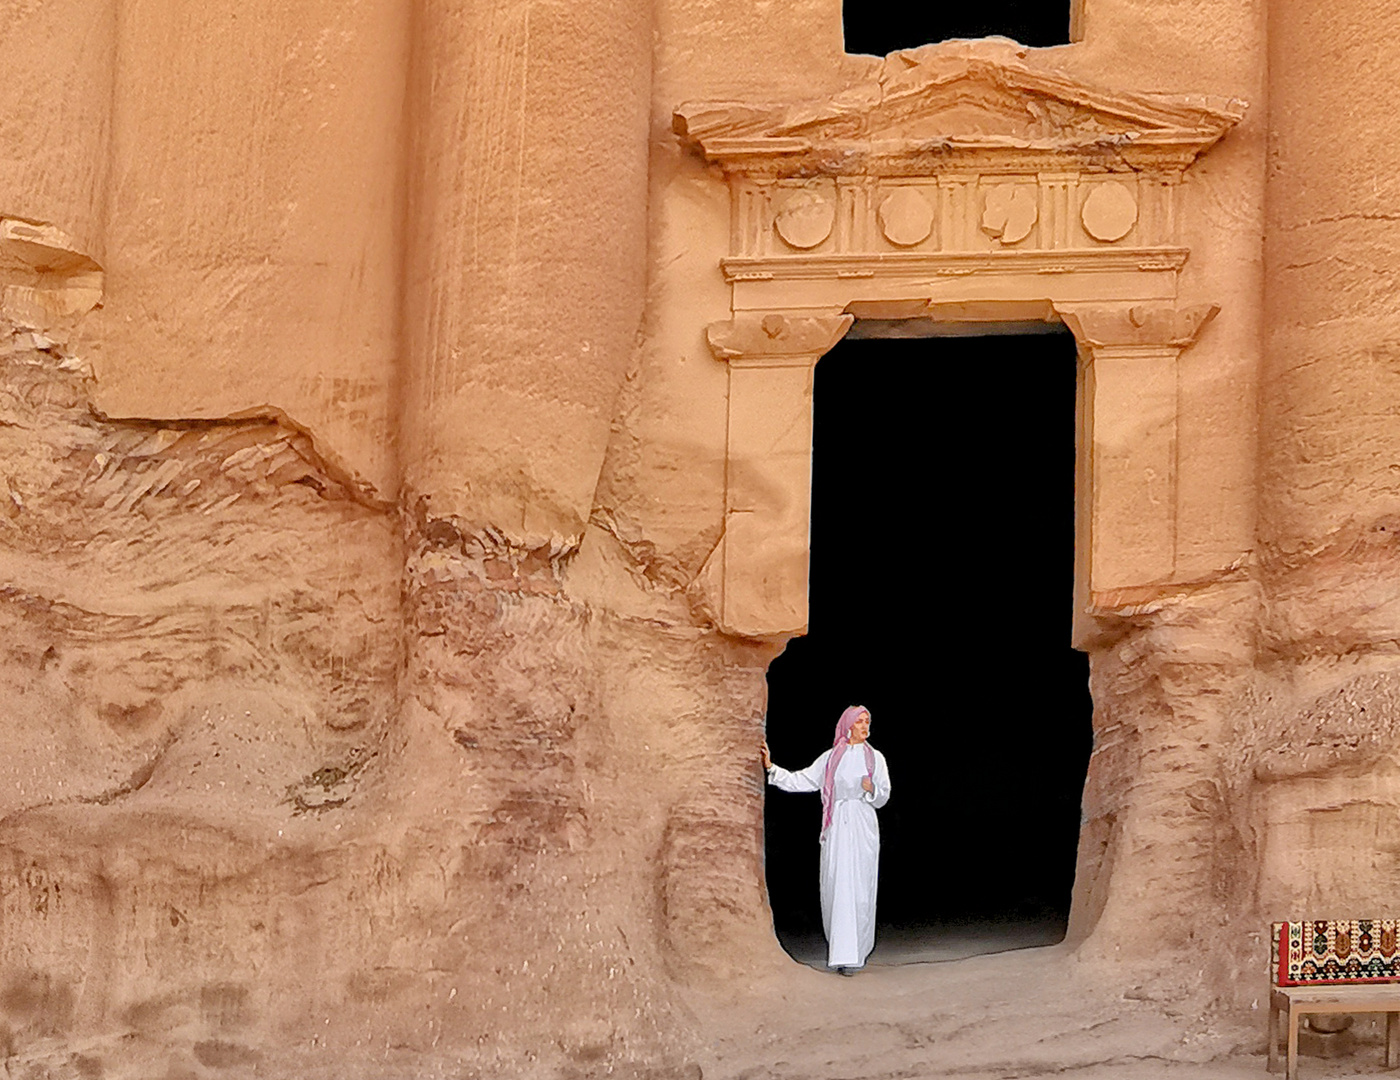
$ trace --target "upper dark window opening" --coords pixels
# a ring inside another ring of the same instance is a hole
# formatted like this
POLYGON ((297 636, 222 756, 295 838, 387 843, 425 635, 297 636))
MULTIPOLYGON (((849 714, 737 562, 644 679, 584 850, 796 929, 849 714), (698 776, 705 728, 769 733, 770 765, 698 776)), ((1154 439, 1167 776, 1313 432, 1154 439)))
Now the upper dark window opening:
POLYGON ((912 5, 872 2, 868 0, 843 0, 843 17, 846 53, 880 55, 956 38, 978 38, 996 35, 1007 37, 1032 48, 1067 44, 1079 38, 1074 9, 1079 0, 982 0, 973 4, 931 3, 912 5))

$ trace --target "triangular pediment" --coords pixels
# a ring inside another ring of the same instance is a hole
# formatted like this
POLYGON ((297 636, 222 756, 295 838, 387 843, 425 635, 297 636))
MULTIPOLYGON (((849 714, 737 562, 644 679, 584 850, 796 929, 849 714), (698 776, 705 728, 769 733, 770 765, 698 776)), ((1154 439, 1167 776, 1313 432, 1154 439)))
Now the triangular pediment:
POLYGON ((886 59, 878 77, 825 100, 784 103, 708 102, 683 104, 674 114, 675 132, 710 159, 733 166, 765 157, 773 164, 783 159, 804 158, 826 163, 823 172, 868 171, 871 161, 962 150, 1056 152, 1111 151, 1128 159, 1144 155, 1183 169, 1243 116, 1243 103, 1138 94, 1093 86, 1024 62, 1024 51, 1003 40, 957 43, 895 53, 886 59))

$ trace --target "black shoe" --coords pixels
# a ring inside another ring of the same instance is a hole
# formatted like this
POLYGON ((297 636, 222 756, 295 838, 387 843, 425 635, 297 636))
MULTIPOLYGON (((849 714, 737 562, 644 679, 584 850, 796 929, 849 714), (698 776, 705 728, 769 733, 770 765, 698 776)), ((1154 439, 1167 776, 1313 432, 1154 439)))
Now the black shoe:
POLYGON ((851 977, 856 973, 856 969, 851 967, 839 966, 836 970, 839 975, 851 977))

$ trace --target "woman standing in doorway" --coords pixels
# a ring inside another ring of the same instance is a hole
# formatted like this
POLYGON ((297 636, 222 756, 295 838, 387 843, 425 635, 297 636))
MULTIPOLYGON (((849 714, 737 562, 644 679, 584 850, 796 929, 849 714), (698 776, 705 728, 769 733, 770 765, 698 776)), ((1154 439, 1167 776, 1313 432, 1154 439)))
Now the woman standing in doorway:
POLYGON ((891 789, 885 757, 868 743, 871 715, 863 706, 850 706, 840 716, 832 747, 805 769, 794 773, 773 764, 766 741, 760 749, 769 783, 787 792, 822 792, 822 816, 820 878, 823 925, 828 944, 828 967, 848 976, 863 965, 874 944, 880 838, 876 810, 888 801, 891 789))

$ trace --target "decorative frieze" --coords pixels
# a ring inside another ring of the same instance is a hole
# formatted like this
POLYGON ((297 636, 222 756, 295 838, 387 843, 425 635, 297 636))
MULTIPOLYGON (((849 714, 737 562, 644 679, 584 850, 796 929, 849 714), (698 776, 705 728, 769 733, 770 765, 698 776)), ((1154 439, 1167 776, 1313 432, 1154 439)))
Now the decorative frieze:
POLYGON ((808 252, 818 248, 831 255, 870 254, 911 250, 947 252, 1074 249, 1097 250, 1112 244, 1149 248, 1176 246, 1177 182, 1127 175, 1054 172, 1024 176, 965 174, 932 176, 924 180, 860 176, 833 180, 760 183, 744 177, 731 177, 731 257, 808 252))

